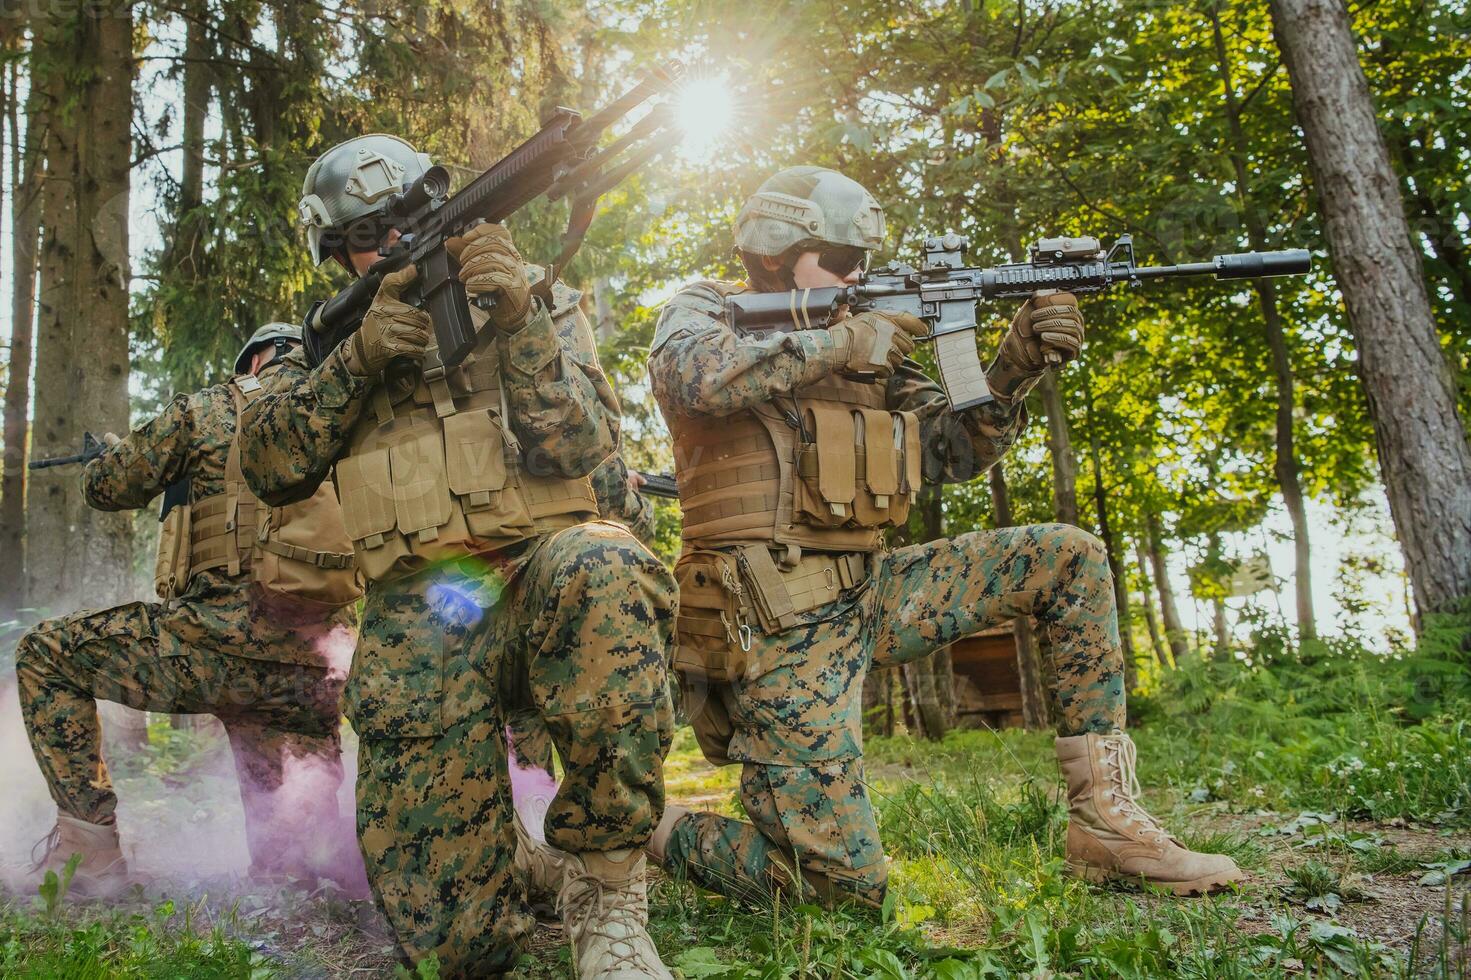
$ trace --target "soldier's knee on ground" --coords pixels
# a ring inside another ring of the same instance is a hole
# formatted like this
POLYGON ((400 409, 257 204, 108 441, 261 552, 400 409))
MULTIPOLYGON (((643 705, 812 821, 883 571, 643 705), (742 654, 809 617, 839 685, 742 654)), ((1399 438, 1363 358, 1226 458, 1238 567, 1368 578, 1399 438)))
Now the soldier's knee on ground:
POLYGON ((671 873, 684 875, 697 884, 727 896, 761 904, 780 894, 806 901, 814 897, 827 906, 852 901, 881 908, 887 889, 887 862, 882 859, 862 867, 836 869, 826 860, 804 861, 789 848, 771 840, 750 824, 712 813, 685 813, 659 838, 657 847, 651 848, 660 864, 671 873), (794 865, 800 865, 801 886, 794 865))
POLYGON ((804 867, 803 876, 808 885, 826 905, 834 905, 849 901, 881 909, 886 894, 888 869, 886 861, 880 861, 861 868, 847 869, 837 872, 830 869, 819 870, 804 867))

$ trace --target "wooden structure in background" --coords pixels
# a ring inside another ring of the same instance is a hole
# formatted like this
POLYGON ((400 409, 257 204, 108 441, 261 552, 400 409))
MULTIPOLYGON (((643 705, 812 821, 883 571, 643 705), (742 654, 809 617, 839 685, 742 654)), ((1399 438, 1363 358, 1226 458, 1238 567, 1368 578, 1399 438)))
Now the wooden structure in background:
POLYGON ((1023 705, 1015 639, 1011 625, 1006 624, 958 641, 951 646, 951 650, 958 721, 961 727, 978 728, 1023 727, 1023 705))

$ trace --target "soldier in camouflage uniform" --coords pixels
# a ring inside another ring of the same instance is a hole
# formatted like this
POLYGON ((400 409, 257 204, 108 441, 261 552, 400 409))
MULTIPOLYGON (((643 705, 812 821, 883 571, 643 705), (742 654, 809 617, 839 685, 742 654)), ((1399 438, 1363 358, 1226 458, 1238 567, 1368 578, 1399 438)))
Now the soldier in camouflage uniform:
MULTIPOLYGON (((249 414, 243 464, 252 487, 269 503, 293 501, 334 472, 347 524, 368 583, 360 641, 345 694, 346 712, 359 736, 358 832, 371 884, 406 960, 415 963, 435 953, 445 976, 494 976, 510 968, 533 924, 526 902, 525 875, 561 878, 559 899, 580 978, 668 977, 648 934, 643 848, 663 809, 662 763, 673 729, 666 673, 676 594, 669 571, 621 525, 600 521, 589 475, 617 449, 620 409, 596 362, 577 356, 575 334, 584 329, 575 292, 559 283, 533 294, 539 271, 524 264, 502 226, 482 225, 452 245, 468 295, 494 298, 490 314, 474 309, 479 338, 462 365, 442 368, 428 315, 401 301, 414 269, 388 274, 361 325, 315 364, 296 353, 249 414), (544 847, 518 857, 507 775, 505 723, 509 707, 537 706, 566 771, 546 818, 546 840, 563 855, 553 862, 544 847)), ((307 173, 301 207, 313 253, 360 276, 398 235, 380 220, 386 199, 423 173, 428 160, 396 137, 377 135, 350 140, 321 156, 307 173)))
MULTIPOLYGON (((628 468, 621 455, 613 455, 590 475, 600 517, 623 524, 645 545, 652 545, 654 527, 654 512, 652 503, 638 492, 640 478, 628 468)), ((515 763, 523 767, 535 767, 551 774, 554 765, 551 737, 540 711, 534 704, 508 709, 508 738, 515 763)), ((570 318, 576 329, 573 335, 575 357, 585 363, 597 363, 597 350, 593 333, 585 318, 570 318)))
POLYGON ((1079 354, 1084 326, 1072 295, 1033 297, 1017 313, 986 376, 996 401, 957 412, 908 354, 926 327, 913 316, 865 312, 814 330, 806 323, 762 337, 734 332, 721 317, 726 296, 751 288, 768 292, 854 283, 884 236, 883 210, 861 185, 828 169, 801 167, 775 174, 746 204, 736 220, 736 243, 752 283, 702 282, 677 293, 661 312, 649 364, 652 388, 674 437, 686 546, 675 573, 681 589, 676 666, 686 683, 695 729, 711 761, 743 764, 740 797, 749 822, 669 806, 649 849, 665 867, 718 891, 749 897, 787 888, 880 904, 886 888, 886 864, 862 771, 860 706, 864 677, 870 667, 911 662, 965 636, 1018 616, 1035 616, 1049 633, 1054 653, 1048 680, 1060 711, 1057 753, 1068 782, 1071 817, 1067 846, 1068 867, 1089 878, 1138 877, 1182 893, 1205 891, 1239 877, 1230 858, 1185 851, 1135 802, 1134 747, 1126 734, 1122 660, 1109 570, 1099 540, 1076 527, 1056 523, 976 532, 890 551, 881 548, 884 529, 902 525, 920 483, 971 481, 999 459, 1026 423, 1024 398, 1054 353, 1064 362, 1079 354))
POLYGON ((171 485, 188 491, 170 517, 193 513, 192 531, 161 547, 160 602, 138 602, 46 620, 23 636, 15 656, 22 712, 35 755, 60 813, 43 861, 57 865, 80 852, 77 888, 98 893, 114 892, 128 881, 114 813, 117 801, 101 751, 101 727, 93 699, 111 700, 145 711, 215 714, 225 726, 240 779, 252 873, 303 873, 349 868, 357 863, 338 813, 336 794, 342 780, 338 702, 356 629, 352 598, 359 594, 349 566, 347 603, 324 607, 265 594, 254 586, 249 564, 228 562, 224 529, 224 502, 238 407, 232 387, 266 380, 281 367, 278 356, 299 344, 300 327, 274 323, 257 331, 236 359, 237 380, 176 397, 163 412, 120 440, 109 434, 106 449, 84 469, 84 492, 90 507, 112 511, 142 508, 171 485), (180 554, 184 559, 171 586, 166 580, 180 554), (279 794, 288 774, 294 783, 291 794, 279 794))

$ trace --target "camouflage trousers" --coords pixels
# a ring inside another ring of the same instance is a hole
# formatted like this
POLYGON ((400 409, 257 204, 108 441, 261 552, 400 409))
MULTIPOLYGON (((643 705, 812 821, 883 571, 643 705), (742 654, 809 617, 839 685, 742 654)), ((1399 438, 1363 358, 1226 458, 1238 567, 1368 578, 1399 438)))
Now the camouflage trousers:
POLYGON ((227 732, 241 786, 247 839, 254 873, 329 873, 341 868, 337 792, 342 780, 338 704, 343 678, 310 652, 318 642, 351 643, 351 610, 327 622, 288 629, 254 622, 247 601, 237 593, 226 601, 134 603, 47 620, 24 635, 16 650, 17 680, 23 715, 35 757, 61 813, 92 823, 111 822, 118 801, 102 753, 102 731, 94 699, 114 701, 139 710, 175 713, 207 713, 217 716, 227 732), (283 657, 319 663, 283 662, 240 656, 231 650, 265 650, 273 641, 283 657))
POLYGON ((391 924, 404 959, 415 963, 434 952, 446 977, 493 975, 508 970, 534 926, 522 882, 513 871, 514 834, 504 731, 508 715, 536 710, 566 770, 546 817, 546 837, 555 847, 578 852, 643 847, 664 806, 662 767, 674 727, 665 666, 672 641, 675 588, 670 572, 621 526, 594 522, 547 535, 515 563, 497 565, 470 558, 369 587, 361 637, 346 695, 347 711, 360 737, 357 795, 359 840, 376 900, 391 924))
POLYGON ((676 824, 666 849, 666 867, 714 890, 743 897, 791 885, 798 867, 807 887, 823 896, 848 896, 873 905, 882 902, 888 876, 876 821, 861 771, 861 691, 869 667, 909 663, 959 639, 1018 616, 1035 616, 1049 634, 1054 654, 1046 679, 1060 708, 1059 734, 1120 731, 1124 723, 1123 667, 1110 573, 1101 542, 1072 525, 1047 524, 978 532, 882 554, 872 582, 840 600, 800 617, 797 625, 777 635, 755 635, 745 676, 732 684, 690 693, 691 713, 708 709, 729 720, 728 758, 744 763, 740 796, 750 824, 710 813, 692 813, 676 824))

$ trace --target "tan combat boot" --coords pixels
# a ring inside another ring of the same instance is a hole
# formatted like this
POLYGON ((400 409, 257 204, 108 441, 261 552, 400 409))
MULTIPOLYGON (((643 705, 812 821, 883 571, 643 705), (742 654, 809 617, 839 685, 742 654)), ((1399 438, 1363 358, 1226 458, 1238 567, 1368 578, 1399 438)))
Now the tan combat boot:
POLYGON ((1067 867, 1071 874, 1095 882, 1117 879, 1148 883, 1179 895, 1201 895, 1241 880, 1244 876, 1231 859, 1223 855, 1194 852, 1183 847, 1135 800, 1140 791, 1135 772, 1135 746, 1127 734, 1102 735, 1090 734, 1056 739, 1056 752, 1067 786, 1070 819, 1066 842, 1067 867))
POLYGON ((566 855, 566 878, 558 903, 573 950, 574 967, 579 980, 672 980, 647 932, 646 858, 642 850, 627 849, 602 853, 592 852, 566 855))
POLYGON ((72 855, 80 854, 81 858, 69 886, 70 893, 87 897, 110 897, 126 889, 130 883, 126 862, 122 853, 116 823, 96 824, 58 813, 56 826, 44 841, 46 851, 35 864, 35 871, 52 870, 60 876, 72 855))
POLYGON ((517 813, 514 818, 517 845, 514 856, 514 865, 521 873, 527 884, 529 904, 538 919, 555 921, 555 906, 563 887, 568 855, 564 852, 531 836, 517 813))

